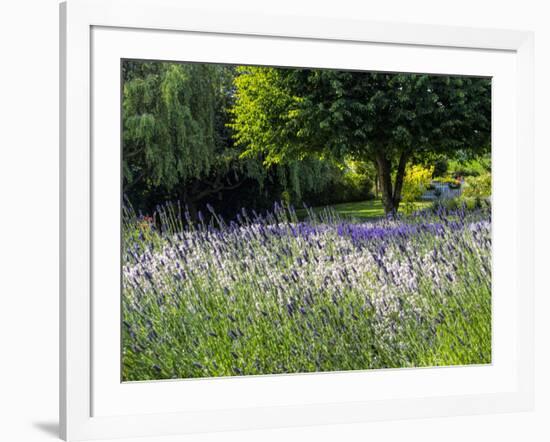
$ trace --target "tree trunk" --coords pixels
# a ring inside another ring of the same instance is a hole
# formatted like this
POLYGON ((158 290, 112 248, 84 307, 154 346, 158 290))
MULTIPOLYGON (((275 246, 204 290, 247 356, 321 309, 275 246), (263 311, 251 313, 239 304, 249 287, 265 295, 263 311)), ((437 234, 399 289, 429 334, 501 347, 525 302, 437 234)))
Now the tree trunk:
POLYGON ((391 173, 391 161, 382 154, 378 154, 376 157, 377 167, 378 165, 378 173, 380 181, 380 187, 382 194, 382 201, 384 206, 384 210, 386 215, 393 214, 397 210, 394 206, 391 173))
POLYGON ((376 157, 376 161, 382 194, 382 200, 386 216, 387 215, 396 215, 401 201, 401 196, 404 180, 406 166, 409 156, 408 151, 403 151, 400 156, 398 166, 396 172, 395 184, 392 183, 392 161, 382 153, 378 153, 376 157))
POLYGON ((394 189, 393 197, 395 209, 396 213, 401 201, 402 191, 406 166, 408 159, 408 153, 409 152, 405 151, 401 153, 396 174, 396 179, 394 189))

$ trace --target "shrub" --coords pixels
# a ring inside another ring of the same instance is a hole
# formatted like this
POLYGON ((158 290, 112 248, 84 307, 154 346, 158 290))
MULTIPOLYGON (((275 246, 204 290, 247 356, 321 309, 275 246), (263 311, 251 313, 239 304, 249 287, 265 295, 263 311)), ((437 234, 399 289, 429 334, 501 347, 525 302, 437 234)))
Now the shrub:
POLYGON ((481 158, 474 159, 463 161, 450 161, 449 166, 448 173, 454 176, 479 176, 491 171, 491 157, 483 157, 481 158))
POLYGON ((480 199, 487 198, 491 196, 491 174, 487 172, 483 174, 475 177, 468 177, 466 180, 466 184, 463 191, 463 197, 468 198, 475 198, 480 199))
POLYGON ((446 175, 449 167, 449 163, 447 159, 445 158, 441 158, 434 162, 433 177, 442 177, 446 175))
POLYGON ((431 206, 431 210, 437 212, 438 209, 443 208, 452 211, 459 209, 473 210, 478 209, 486 208, 490 207, 490 200, 486 198, 465 197, 461 195, 460 197, 450 199, 438 200, 434 201, 431 206))
POLYGON ((402 206, 402 210, 406 213, 412 213, 415 209, 414 201, 415 203, 426 190, 430 184, 433 173, 433 167, 425 167, 421 165, 413 165, 406 168, 401 198, 402 206))

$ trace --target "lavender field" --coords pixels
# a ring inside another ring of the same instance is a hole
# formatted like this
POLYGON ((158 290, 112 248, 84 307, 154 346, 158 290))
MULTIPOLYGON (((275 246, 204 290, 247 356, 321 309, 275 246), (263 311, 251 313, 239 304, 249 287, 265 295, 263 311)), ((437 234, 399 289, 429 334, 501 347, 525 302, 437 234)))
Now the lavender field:
POLYGON ((243 210, 234 221, 227 222, 211 211, 192 223, 180 207, 167 205, 159 208, 151 218, 142 217, 125 207, 123 221, 123 350, 123 381, 393 368, 491 363, 491 226, 490 209, 425 211, 396 219, 387 218, 366 222, 340 218, 332 212, 310 213, 306 221, 300 221, 292 208, 275 205, 272 211, 261 215, 243 210))

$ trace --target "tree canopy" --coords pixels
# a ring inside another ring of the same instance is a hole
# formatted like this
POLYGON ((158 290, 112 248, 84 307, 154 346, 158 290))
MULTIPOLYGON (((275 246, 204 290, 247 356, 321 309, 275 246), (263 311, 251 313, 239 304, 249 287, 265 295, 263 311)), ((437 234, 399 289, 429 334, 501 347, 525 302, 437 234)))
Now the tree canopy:
POLYGON ((236 95, 232 126, 236 143, 244 149, 243 157, 263 154, 266 164, 278 164, 314 155, 320 158, 352 159, 372 162, 377 170, 386 213, 396 211, 399 205, 406 165, 409 161, 417 162, 443 153, 448 157, 481 154, 490 150, 491 109, 491 84, 489 79, 482 78, 380 73, 315 69, 284 69, 265 67, 241 67, 236 82, 236 95))

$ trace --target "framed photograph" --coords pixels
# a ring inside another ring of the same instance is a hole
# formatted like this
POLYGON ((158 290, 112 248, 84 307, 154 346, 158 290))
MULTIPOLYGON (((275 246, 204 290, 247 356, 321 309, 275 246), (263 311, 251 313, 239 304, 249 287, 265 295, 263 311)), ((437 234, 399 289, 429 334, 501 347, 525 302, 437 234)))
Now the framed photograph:
POLYGON ((71 0, 61 4, 61 325, 61 432, 66 440, 144 436, 529 410, 533 402, 533 36, 525 32, 281 16, 202 12, 179 5, 177 1, 71 0))

